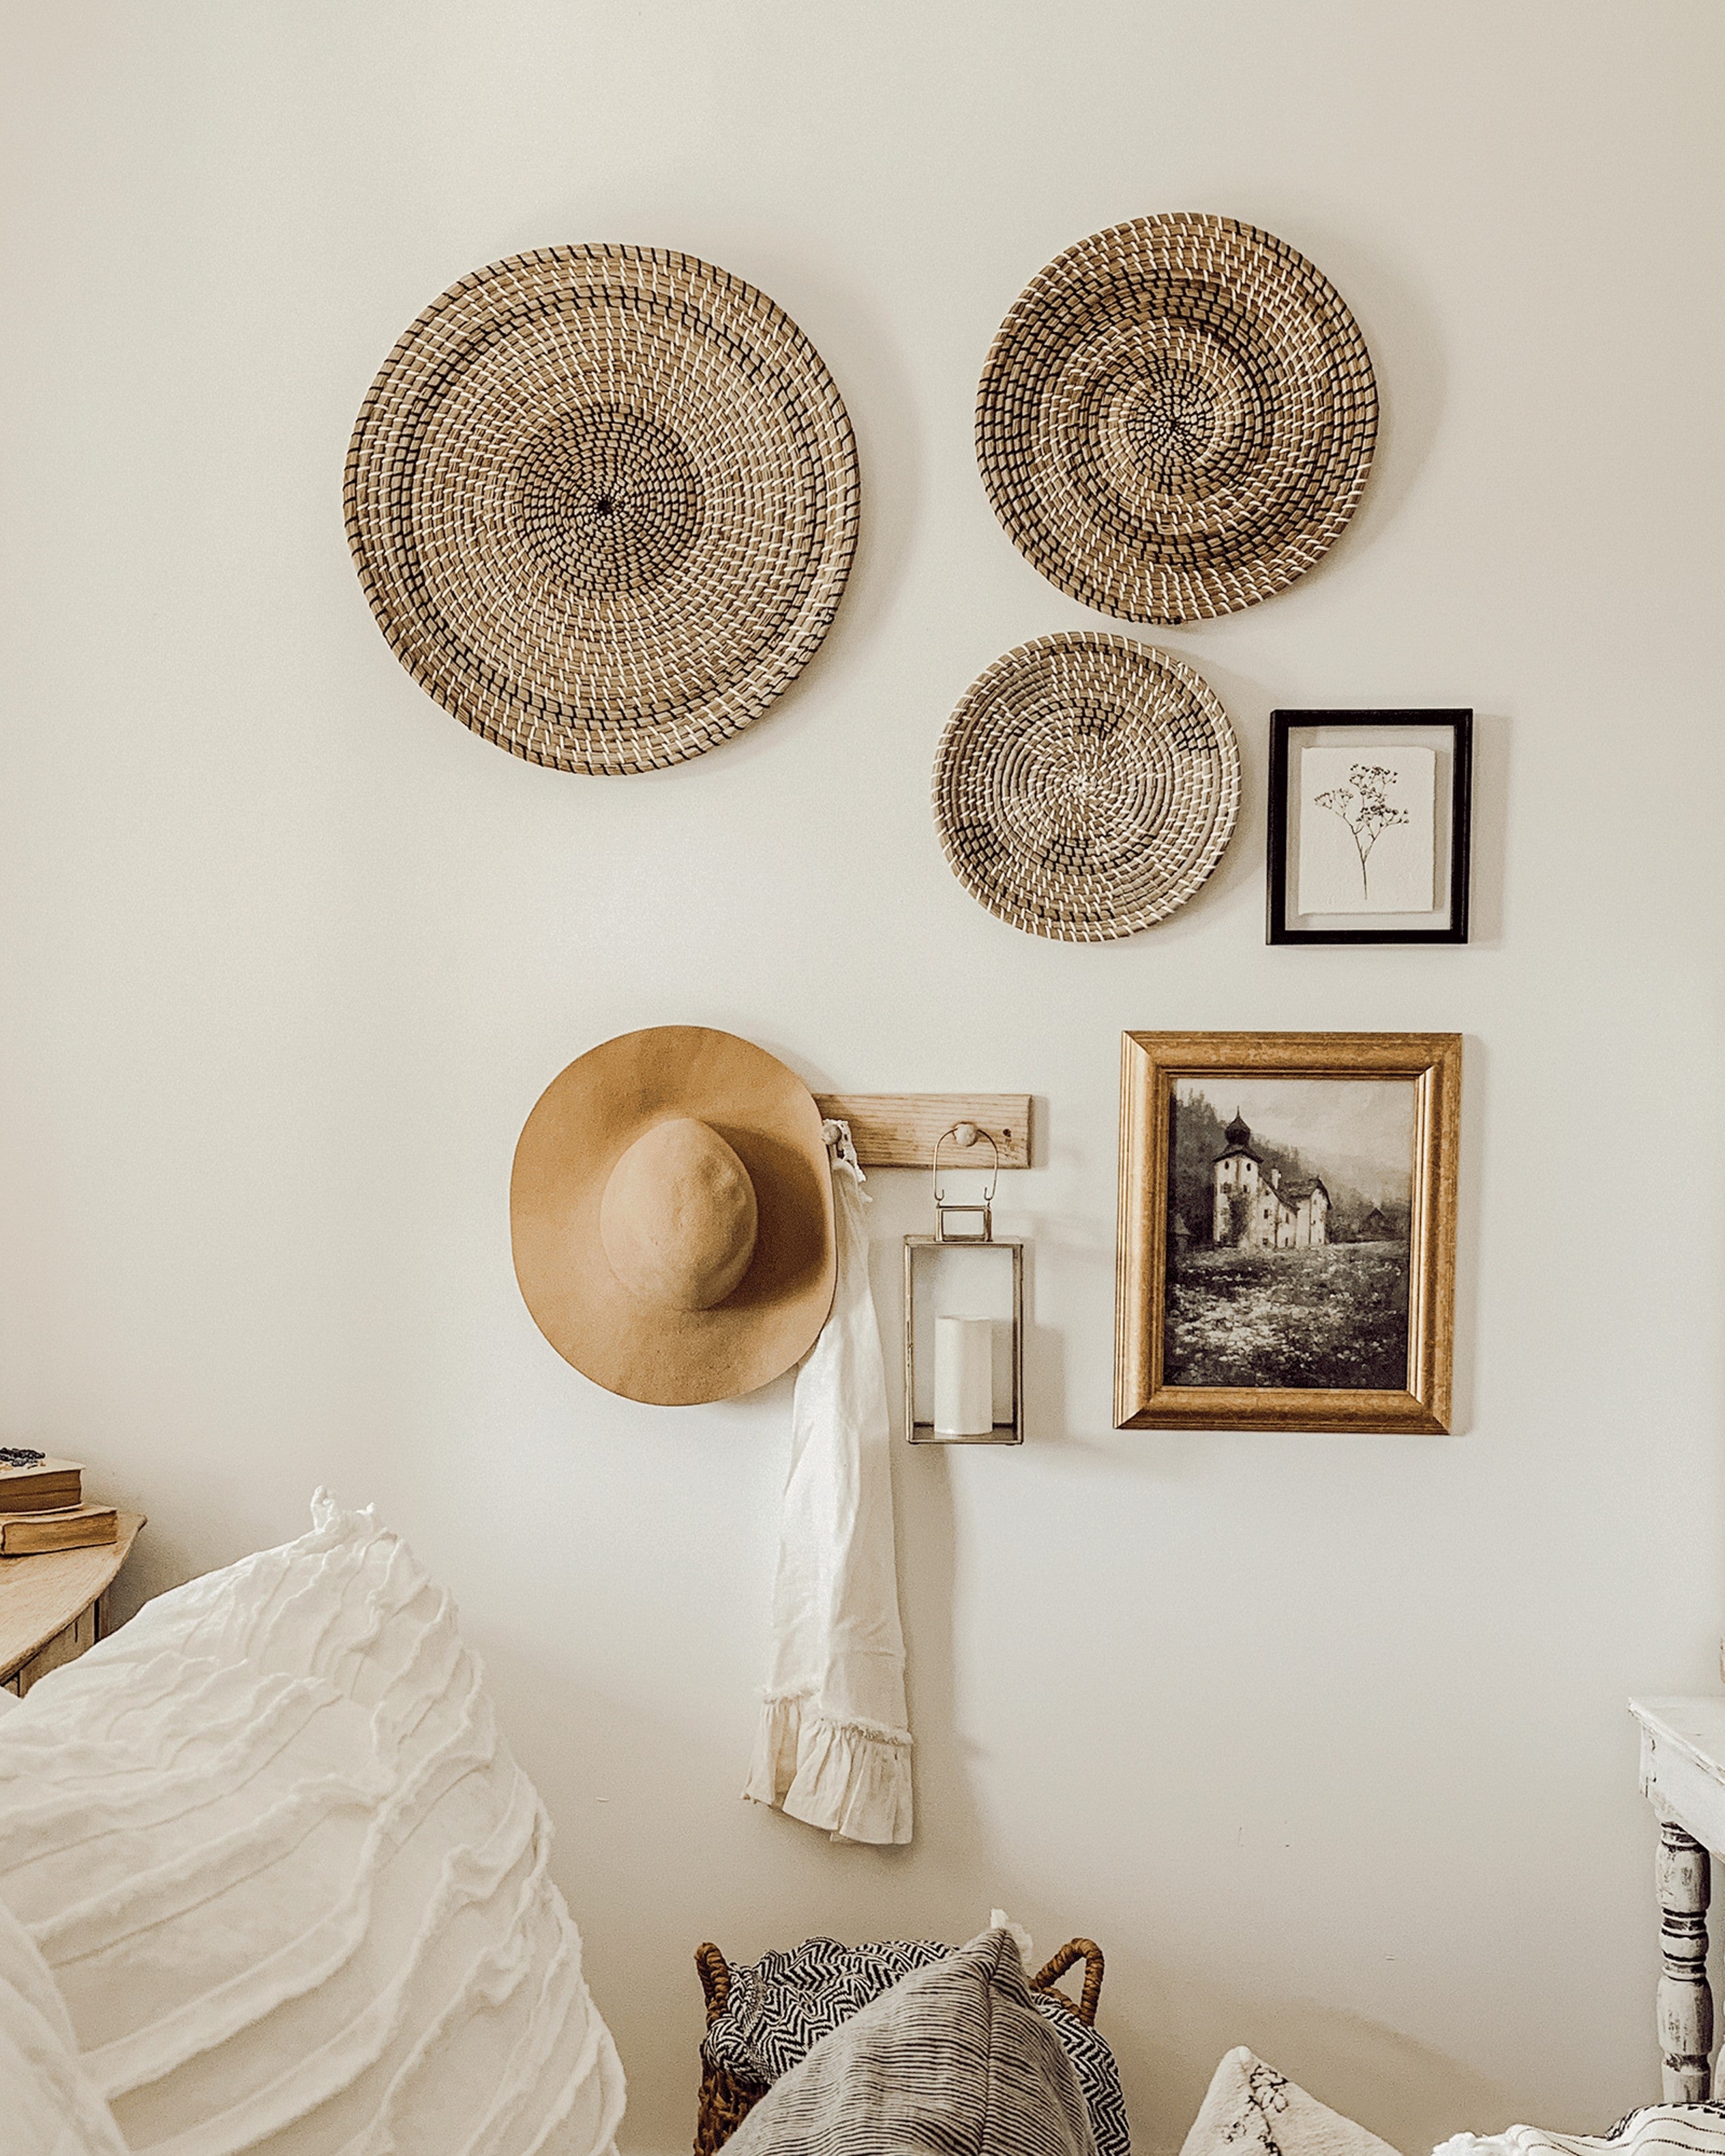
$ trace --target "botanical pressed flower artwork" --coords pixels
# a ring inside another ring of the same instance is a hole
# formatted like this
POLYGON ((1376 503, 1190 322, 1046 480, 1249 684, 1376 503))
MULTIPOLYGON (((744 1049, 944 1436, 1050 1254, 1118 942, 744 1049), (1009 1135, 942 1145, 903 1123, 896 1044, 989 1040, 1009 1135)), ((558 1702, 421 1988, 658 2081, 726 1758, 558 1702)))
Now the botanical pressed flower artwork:
POLYGON ((1408 1383, 1415 1083, 1412 1078, 1205 1076, 1174 1078, 1171 1096, 1163 1373, 1168 1386, 1394 1390, 1408 1383))
POLYGON ((1435 844, 1435 756, 1430 747, 1372 745, 1365 748, 1314 745, 1300 750, 1298 906, 1301 914, 1426 913, 1433 910, 1435 844))

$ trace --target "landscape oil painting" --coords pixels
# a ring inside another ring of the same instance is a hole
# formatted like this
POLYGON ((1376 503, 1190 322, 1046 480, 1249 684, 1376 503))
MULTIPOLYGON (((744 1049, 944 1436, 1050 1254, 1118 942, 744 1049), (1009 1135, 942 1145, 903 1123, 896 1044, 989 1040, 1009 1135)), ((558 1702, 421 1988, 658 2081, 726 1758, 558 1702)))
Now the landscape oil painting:
POLYGON ((1210 1077, 1174 1079, 1171 1092, 1163 1372, 1168 1385, 1389 1390, 1408 1383, 1415 1086, 1412 1078, 1210 1077))
POLYGON ((1122 1035, 1115 1355, 1116 1428, 1442 1434, 1451 1428, 1455 1273, 1463 1040, 1454 1034, 1129 1031, 1122 1035))

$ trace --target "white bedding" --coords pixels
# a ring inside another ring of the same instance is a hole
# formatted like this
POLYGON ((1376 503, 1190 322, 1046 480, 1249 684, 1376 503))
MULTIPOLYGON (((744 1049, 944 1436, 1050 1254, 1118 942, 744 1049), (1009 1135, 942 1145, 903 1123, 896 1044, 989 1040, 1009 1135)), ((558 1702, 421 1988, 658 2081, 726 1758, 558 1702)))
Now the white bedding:
POLYGON ((0 1904, 0 2145, 8 2156, 126 2156, 110 2112, 82 2070, 65 2008, 50 1974, 23 1927, 0 1904))
POLYGON ((87 2071, 131 2150, 172 2156, 596 2156, 611 2148, 624 2096, 614 2044, 582 1980, 580 1938, 547 1870, 551 1831, 536 1794, 498 1735, 477 1663, 458 1636, 452 1605, 397 1537, 319 1496, 312 1533, 160 1598, 110 1640, 34 1687, 0 1735, 0 1899, 25 1926, 58 1982, 87 2071))
POLYGON ((1630 2113, 1604 2137, 1568 2134, 1526 2125, 1515 2125, 1494 2136, 1457 2135, 1439 2146, 1433 2156, 1725 2156, 1725 2112, 1717 2102, 1652 2105, 1630 2113))

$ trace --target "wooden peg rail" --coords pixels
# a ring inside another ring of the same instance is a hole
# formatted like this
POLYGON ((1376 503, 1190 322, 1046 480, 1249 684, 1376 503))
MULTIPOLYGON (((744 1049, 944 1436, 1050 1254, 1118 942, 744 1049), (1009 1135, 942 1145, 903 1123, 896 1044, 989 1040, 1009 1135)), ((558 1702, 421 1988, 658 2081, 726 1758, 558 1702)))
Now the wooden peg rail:
MULTIPOLYGON (((1030 1096, 900 1094, 893 1095, 815 1095, 822 1117, 848 1122, 863 1167, 928 1167, 936 1141, 955 1125, 968 1121, 993 1138, 1002 1169, 1030 1167, 1030 1096)), ((942 1149, 942 1167, 988 1168, 990 1164, 988 1149, 979 1139, 968 1152, 952 1142, 942 1149)))

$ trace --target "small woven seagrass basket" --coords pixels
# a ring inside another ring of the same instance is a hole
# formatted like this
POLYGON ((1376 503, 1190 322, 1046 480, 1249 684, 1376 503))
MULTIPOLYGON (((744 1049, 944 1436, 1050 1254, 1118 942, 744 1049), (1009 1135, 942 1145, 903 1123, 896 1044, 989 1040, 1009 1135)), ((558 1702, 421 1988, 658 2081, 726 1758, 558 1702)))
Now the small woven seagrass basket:
MULTIPOLYGON (((1030 1980, 1031 1989, 1052 2000, 1086 2025, 1094 2024, 1104 1975, 1104 1958, 1100 1948, 1089 1939, 1076 1938, 1065 1943, 1030 1980), (1060 1979, 1081 1960, 1086 1964, 1081 1995, 1076 2001, 1057 1988, 1060 1979)), ((766 2087, 743 2082, 725 2068, 711 2064, 703 2053, 694 2156, 715 2156, 767 2092, 766 2087)), ((716 1943, 705 1943, 696 1950, 695 1961, 705 1995, 706 2023, 709 2028, 726 2007, 730 1985, 730 1969, 726 1958, 716 1943)))

